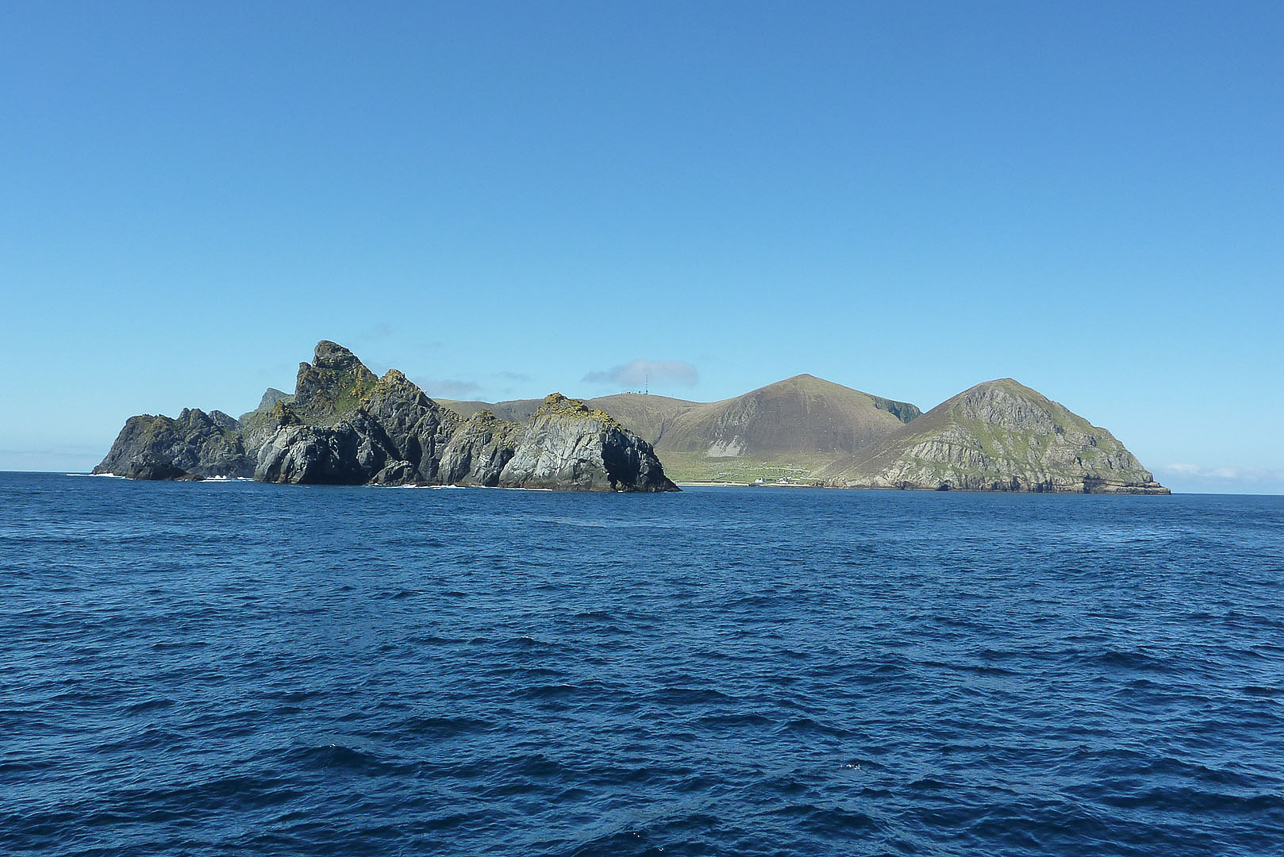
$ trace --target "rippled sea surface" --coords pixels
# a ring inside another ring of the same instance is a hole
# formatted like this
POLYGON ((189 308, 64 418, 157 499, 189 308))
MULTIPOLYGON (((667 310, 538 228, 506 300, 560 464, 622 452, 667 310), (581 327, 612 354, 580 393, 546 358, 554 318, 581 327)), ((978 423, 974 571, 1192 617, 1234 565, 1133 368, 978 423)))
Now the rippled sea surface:
POLYGON ((773 489, 693 489, 677 495, 629 496, 506 491, 280 487, 246 483, 161 484, 56 475, 0 474, 0 853, 73 855, 335 854, 562 855, 1267 855, 1284 853, 1284 497, 1119 497, 890 493, 773 489))

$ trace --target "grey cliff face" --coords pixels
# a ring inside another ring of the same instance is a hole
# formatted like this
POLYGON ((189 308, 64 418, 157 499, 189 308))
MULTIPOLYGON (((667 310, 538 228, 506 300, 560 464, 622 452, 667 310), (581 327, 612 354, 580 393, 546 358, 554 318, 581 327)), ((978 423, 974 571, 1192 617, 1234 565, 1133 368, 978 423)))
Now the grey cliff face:
POLYGON ((444 484, 458 484, 494 487, 499 485, 501 473, 515 453, 516 439, 521 433, 520 427, 515 423, 498 419, 489 410, 483 410, 470 418, 455 431, 442 453, 438 475, 444 484))
POLYGON ((259 411, 269 411, 278 401, 284 401, 288 403, 293 401, 293 396, 277 389, 269 387, 264 393, 256 410, 259 411))
POLYGON ((604 414, 554 395, 526 428, 483 411, 467 421, 435 402, 396 369, 377 379, 349 350, 329 341, 318 343, 312 364, 301 364, 293 397, 270 389, 256 410, 236 420, 220 412, 185 411, 176 419, 146 415, 131 418, 97 471, 153 480, 211 476, 252 476, 258 481, 298 484, 446 484, 628 491, 676 490, 651 449, 604 414), (526 469, 509 473, 509 465, 520 455, 526 469))
POLYGON ((532 417, 518 442, 513 456, 500 474, 499 486, 529 488, 566 487, 582 490, 622 490, 651 492, 677 490, 677 486, 667 478, 650 445, 625 430, 610 416, 557 394, 551 394, 532 417))
POLYGON ((382 428, 363 412, 359 412, 350 420, 345 420, 332 427, 324 427, 295 424, 281 426, 259 451, 254 476, 257 481, 299 484, 364 484, 375 480, 388 464, 402 465, 382 428))

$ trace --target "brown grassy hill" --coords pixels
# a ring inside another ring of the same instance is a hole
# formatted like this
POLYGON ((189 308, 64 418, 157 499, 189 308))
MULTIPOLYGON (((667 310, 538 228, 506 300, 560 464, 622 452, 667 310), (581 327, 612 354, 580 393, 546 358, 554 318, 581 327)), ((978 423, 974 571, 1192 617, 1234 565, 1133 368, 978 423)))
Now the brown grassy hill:
POLYGON ((525 423, 543 403, 544 399, 524 399, 492 403, 434 398, 437 403, 455 412, 466 419, 484 410, 490 410, 497 418, 511 422, 525 423))
POLYGON ((589 400, 589 404, 610 414, 636 434, 658 447, 678 419, 692 408, 703 407, 698 403, 679 399, 647 394, 623 393, 589 400))
POLYGON ((790 378, 727 400, 693 406, 672 418, 655 447, 665 465, 682 481, 743 481, 810 478, 814 471, 865 446, 918 416, 920 412, 914 405, 875 396, 805 374, 790 378))
MULTIPOLYGON (((626 393, 586 400, 588 404, 612 415, 626 427, 653 444, 671 477, 683 481, 748 481, 786 477, 805 480, 817 470, 861 448, 920 414, 915 405, 877 397, 808 375, 799 375, 727 400, 709 403, 698 403, 662 396, 626 393)), ((503 419, 524 421, 538 404, 539 400, 518 400, 493 404, 447 400, 437 401, 466 417, 487 408, 503 419)))
POLYGON ((657 448, 699 454, 714 458, 743 456, 768 457, 795 453, 833 455, 854 452, 920 414, 916 406, 878 397, 804 374, 723 401, 696 405, 675 417, 657 448))

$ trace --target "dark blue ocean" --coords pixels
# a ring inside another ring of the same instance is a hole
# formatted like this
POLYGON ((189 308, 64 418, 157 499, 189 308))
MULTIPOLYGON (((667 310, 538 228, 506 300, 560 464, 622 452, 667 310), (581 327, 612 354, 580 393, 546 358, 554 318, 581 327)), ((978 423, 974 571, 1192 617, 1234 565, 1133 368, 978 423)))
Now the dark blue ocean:
POLYGON ((1284 497, 1130 497, 889 493, 787 489, 698 489, 658 496, 271 486, 244 482, 177 484, 39 474, 1 474, 0 479, 0 853, 67 855, 1254 855, 1284 854, 1284 497))

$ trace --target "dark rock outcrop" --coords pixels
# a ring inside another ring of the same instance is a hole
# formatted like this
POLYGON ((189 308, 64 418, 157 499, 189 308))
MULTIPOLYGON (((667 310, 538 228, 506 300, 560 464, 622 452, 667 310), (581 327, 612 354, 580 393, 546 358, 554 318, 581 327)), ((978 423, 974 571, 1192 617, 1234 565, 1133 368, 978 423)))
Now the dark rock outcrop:
POLYGON ((605 414, 556 394, 549 397, 525 427, 484 412, 466 421, 427 396, 395 368, 378 379, 349 350, 327 340, 317 344, 313 364, 301 364, 293 397, 270 389, 257 408, 237 421, 220 412, 184 411, 177 420, 147 415, 131 418, 97 472, 152 479, 175 479, 193 476, 252 476, 259 481, 300 484, 446 484, 614 491, 676 491, 651 447, 605 414))
POLYGON ((363 484, 374 481, 389 464, 402 464, 383 429, 364 412, 358 411, 352 418, 329 427, 294 424, 282 425, 259 451, 254 476, 257 481, 302 484, 363 484))
POLYGON ((445 448, 461 422, 457 414, 441 407, 398 370, 392 369, 377 381, 362 403, 362 410, 383 429, 391 449, 399 459, 410 463, 414 479, 434 484, 439 481, 440 462, 445 448))
POLYGON ((175 479, 187 474, 203 477, 250 477, 254 471, 254 460, 247 453, 237 420, 218 410, 206 413, 198 409, 184 409, 176 419, 164 416, 138 415, 128 420, 104 460, 94 469, 93 473, 108 473, 142 479, 175 479))
POLYGON ((193 475, 176 466, 169 460, 148 455, 130 462, 129 471, 126 475, 130 478, 147 481, 176 480, 189 480, 193 475))

